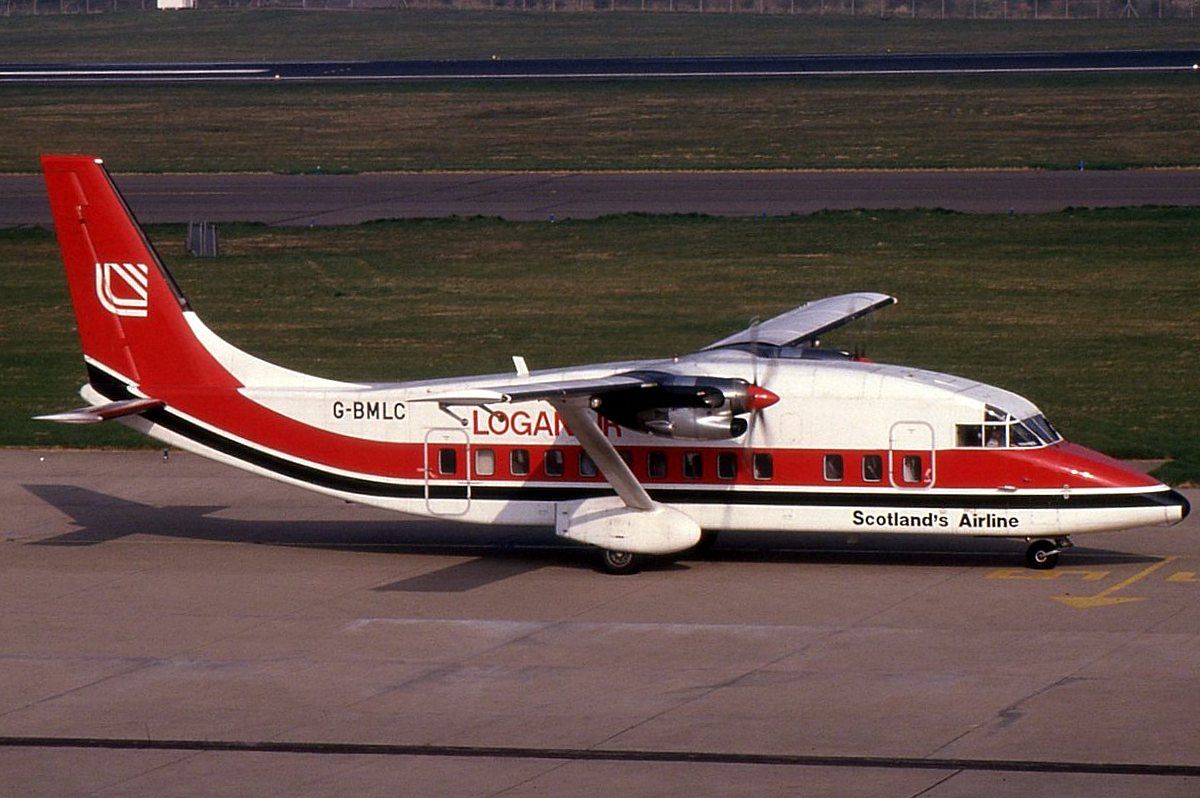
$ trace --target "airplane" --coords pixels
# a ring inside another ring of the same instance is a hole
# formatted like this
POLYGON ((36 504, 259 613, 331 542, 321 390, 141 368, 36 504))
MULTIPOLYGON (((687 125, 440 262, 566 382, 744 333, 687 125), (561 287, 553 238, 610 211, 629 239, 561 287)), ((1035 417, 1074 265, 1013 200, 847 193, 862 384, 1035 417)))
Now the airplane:
POLYGON ((897 533, 1011 538, 1026 541, 1026 566, 1052 569, 1073 535, 1181 522, 1191 508, 1181 493, 1098 452, 1064 440, 1035 404, 1014 393, 957 376, 874 362, 819 346, 822 335, 897 302, 885 293, 859 292, 812 301, 682 356, 533 371, 517 356, 512 373, 395 383, 353 383, 313 377, 267 362, 230 345, 203 323, 141 229, 99 158, 78 155, 43 155, 41 160, 89 380, 79 391, 89 406, 37 418, 68 423, 117 421, 171 446, 326 495, 411 515, 471 522, 554 527, 557 536, 598 548, 602 569, 615 574, 635 573, 649 558, 670 556, 709 544, 717 531, 768 530, 814 533, 897 533))

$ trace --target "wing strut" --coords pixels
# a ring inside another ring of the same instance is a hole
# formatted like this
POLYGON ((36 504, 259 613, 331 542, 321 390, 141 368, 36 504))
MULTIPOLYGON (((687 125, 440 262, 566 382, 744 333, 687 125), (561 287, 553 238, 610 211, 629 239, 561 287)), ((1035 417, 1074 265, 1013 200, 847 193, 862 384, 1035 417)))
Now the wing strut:
POLYGON ((610 442, 606 434, 599 428, 586 408, 587 398, 548 398, 548 402, 557 410, 583 448, 596 464, 626 506, 632 509, 649 511, 655 507, 654 502, 610 442))

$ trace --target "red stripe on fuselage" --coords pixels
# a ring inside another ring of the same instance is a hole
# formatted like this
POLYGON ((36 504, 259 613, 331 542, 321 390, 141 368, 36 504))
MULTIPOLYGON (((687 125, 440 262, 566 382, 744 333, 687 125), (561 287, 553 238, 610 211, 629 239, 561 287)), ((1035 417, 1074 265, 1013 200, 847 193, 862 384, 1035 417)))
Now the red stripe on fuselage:
MULTIPOLYGON (((888 450, 761 448, 703 445, 687 441, 664 439, 651 445, 617 445, 618 451, 629 454, 635 475, 646 484, 707 485, 772 485, 794 487, 890 487, 888 450), (773 477, 768 480, 755 479, 751 457, 757 452, 772 455, 773 477), (883 458, 882 481, 864 480, 862 462, 870 454, 883 458), (736 456, 736 476, 731 480, 718 476, 717 454, 730 452, 736 456), (824 457, 830 454, 842 455, 843 480, 825 480, 824 457), (662 477, 650 477, 648 460, 652 451, 665 453, 667 469, 662 477), (702 474, 694 479, 684 476, 684 453, 699 453, 702 474)), ((322 466, 370 476, 419 480, 425 479, 425 444, 419 440, 398 443, 369 440, 337 433, 306 424, 259 405, 236 391, 158 388, 143 385, 144 392, 206 424, 270 450, 322 466)), ((1053 446, 1025 449, 947 449, 935 451, 935 488, 968 489, 1152 488, 1161 483, 1097 452, 1065 441, 1053 446)), ((586 477, 580 474, 581 446, 572 438, 536 444, 504 444, 472 439, 472 449, 490 449, 494 453, 495 473, 479 477, 472 464, 472 481, 521 481, 539 484, 588 481, 605 482, 602 475, 586 477), (564 451, 563 475, 549 477, 544 466, 548 450, 564 451), (510 468, 511 453, 517 449, 529 451, 530 474, 513 474, 510 468)), ((457 453, 458 473, 451 475, 430 474, 430 479, 462 479, 466 454, 463 445, 436 444, 430 448, 454 448, 457 453)), ((437 452, 430 450, 431 464, 436 464, 437 452)))

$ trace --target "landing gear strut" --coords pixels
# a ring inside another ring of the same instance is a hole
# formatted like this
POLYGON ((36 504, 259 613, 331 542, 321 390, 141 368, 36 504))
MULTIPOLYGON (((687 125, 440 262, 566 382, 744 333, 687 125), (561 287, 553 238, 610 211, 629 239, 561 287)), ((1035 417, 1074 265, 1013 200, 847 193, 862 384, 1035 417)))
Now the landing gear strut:
POLYGON ((1061 551, 1073 545, 1067 538, 1054 540, 1042 539, 1031 542, 1026 551, 1025 560, 1027 567, 1036 570, 1049 570, 1056 567, 1061 551))
POLYGON ((637 573, 641 569, 644 559, 644 555, 606 549, 601 549, 601 566, 606 573, 617 575, 627 575, 637 573))

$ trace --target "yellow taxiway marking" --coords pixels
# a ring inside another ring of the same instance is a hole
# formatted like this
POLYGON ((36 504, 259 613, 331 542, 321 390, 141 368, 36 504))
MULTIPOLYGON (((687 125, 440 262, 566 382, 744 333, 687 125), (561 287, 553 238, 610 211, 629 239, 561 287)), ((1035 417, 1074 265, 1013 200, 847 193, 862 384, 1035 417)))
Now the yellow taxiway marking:
POLYGON ((1200 581, 1197 577, 1197 573, 1192 571, 1179 571, 1165 578, 1167 582, 1195 582, 1200 581))
POLYGON ((987 579, 1047 581, 1058 579, 1062 577, 1079 577, 1084 581, 1099 581, 1110 575, 1111 571, 1105 570, 1070 569, 1059 569, 1039 571, 1026 568, 1002 568, 991 571, 988 575, 987 579))
POLYGON ((1113 596, 1113 594, 1143 579, 1177 559, 1177 556, 1169 556, 1126 579, 1111 586, 1093 596, 1056 596, 1052 599, 1069 606, 1082 609, 1103 606, 1108 606, 1145 600, 1145 597, 1113 596))

